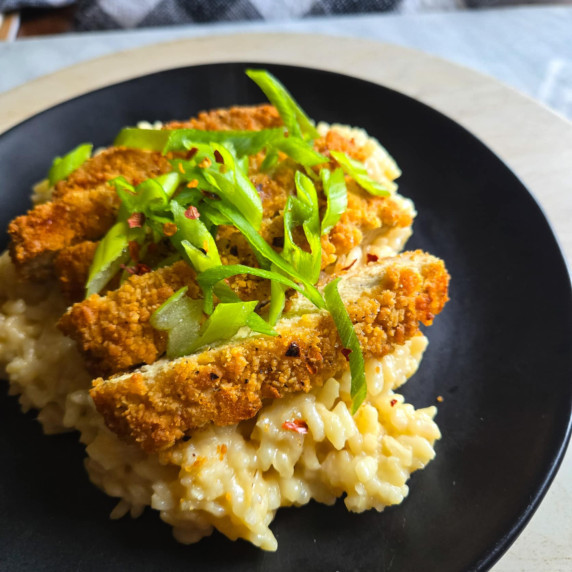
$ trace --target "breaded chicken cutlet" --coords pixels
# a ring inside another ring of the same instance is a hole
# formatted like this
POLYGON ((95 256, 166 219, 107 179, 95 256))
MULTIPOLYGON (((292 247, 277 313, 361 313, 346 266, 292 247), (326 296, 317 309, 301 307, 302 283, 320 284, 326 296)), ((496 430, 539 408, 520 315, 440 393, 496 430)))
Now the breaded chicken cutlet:
POLYGON ((130 183, 134 184, 170 171, 171 167, 167 159, 157 152, 120 148, 110 148, 87 161, 66 179, 58 183, 53 192, 53 200, 40 204, 26 214, 15 219, 10 224, 8 230, 11 238, 10 251, 13 262, 21 275, 30 280, 42 280, 53 275, 53 261, 58 252, 67 247, 85 241, 99 240, 114 223, 120 202, 115 190, 105 182, 121 175, 130 183))
MULTIPOLYGON (((104 295, 95 295, 72 306, 62 318, 59 325, 62 331, 77 342, 91 371, 101 375, 108 375, 142 363, 152 364, 164 351, 166 340, 164 335, 155 331, 149 324, 150 315, 178 289, 185 285, 197 290, 194 272, 182 262, 171 267, 159 269, 143 276, 133 276, 117 289, 104 295)), ((384 198, 367 196, 350 181, 348 185, 348 208, 330 233, 322 237, 322 268, 326 268, 330 262, 360 243, 363 238, 364 226, 374 231, 388 223, 403 226, 411 225, 411 216, 398 210, 395 203, 384 198), (361 228, 355 221, 361 217, 361 228), (367 207, 374 207, 370 213, 367 207)), ((257 267, 257 261, 243 236, 234 227, 221 227, 216 242, 224 264, 246 264, 257 267)), ((268 281, 254 277, 237 276, 229 279, 229 285, 244 300, 269 300, 270 286, 268 281)), ((58 259, 58 274, 63 287, 69 292, 77 292, 82 288, 75 279, 85 280, 87 269, 81 272, 76 269, 77 256, 70 257, 64 274, 61 270, 62 254, 58 259)), ((262 222, 261 235, 270 244, 280 244, 283 239, 283 216, 277 213, 274 218, 268 217, 262 222)))
MULTIPOLYGON (((167 157, 152 151, 112 147, 88 160, 65 180, 59 182, 54 190, 52 200, 37 206, 25 215, 16 218, 9 226, 11 256, 20 274, 29 280, 42 280, 55 274, 74 302, 81 287, 77 280, 86 275, 91 261, 89 257, 81 258, 84 268, 79 268, 77 256, 64 254, 54 269, 54 259, 61 251, 87 241, 96 241, 103 237, 115 220, 120 203, 115 190, 106 182, 121 175, 133 186, 148 178, 156 177, 172 169, 167 157), (66 263, 69 259, 72 264, 71 269, 66 263)), ((370 240, 377 234, 395 228, 406 228, 411 225, 414 212, 410 203, 400 196, 378 197, 367 194, 352 180, 348 180, 348 208, 334 228, 322 238, 323 266, 331 264, 366 239, 370 240)), ((260 194, 264 211, 262 234, 270 244, 282 238, 282 213, 288 198, 294 191, 295 164, 284 156, 272 173, 260 173, 260 165, 264 156, 263 152, 251 157, 249 177, 260 194)), ((173 122, 164 127, 168 129, 187 128, 217 130, 256 130, 281 126, 281 121, 275 109, 267 104, 253 107, 238 107, 201 113, 198 117, 185 122, 173 122)), ((333 150, 346 152, 350 157, 360 160, 364 158, 366 150, 333 130, 315 141, 315 148, 324 153, 333 150)), ((244 239, 236 229, 221 229, 218 246, 223 256, 232 257, 237 250, 246 251, 244 239)), ((84 252, 94 251, 95 247, 85 245, 84 252)), ((252 260, 240 258, 246 264, 252 260)))
MULTIPOLYGON (((123 439, 136 443, 148 452, 165 449, 188 433, 212 423, 219 425, 230 425, 254 416, 261 407, 264 398, 279 398, 294 392, 307 392, 348 367, 342 344, 331 315, 312 306, 307 299, 297 295, 288 314, 283 317, 276 326, 279 337, 257 336, 245 338, 237 337, 229 342, 218 344, 199 353, 172 360, 163 359, 140 370, 109 378, 95 380, 91 395, 107 426, 123 439)), ((361 268, 344 276, 339 284, 339 291, 355 329, 365 357, 381 357, 419 333, 419 322, 429 326, 448 300, 447 292, 449 276, 442 261, 421 251, 404 253, 361 268)))

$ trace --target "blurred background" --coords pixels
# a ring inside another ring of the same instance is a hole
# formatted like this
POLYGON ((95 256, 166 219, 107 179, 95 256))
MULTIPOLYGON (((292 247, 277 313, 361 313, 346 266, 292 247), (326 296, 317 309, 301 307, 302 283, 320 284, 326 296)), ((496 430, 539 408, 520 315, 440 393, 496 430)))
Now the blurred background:
POLYGON ((142 28, 196 23, 295 20, 319 16, 384 13, 404 14, 469 10, 526 5, 572 5, 572 0, 344 0, 0 0, 0 41, 11 41, 23 37, 57 34, 69 32, 142 28))
POLYGON ((417 49, 485 73, 534 98, 568 119, 572 119, 572 0, 0 0, 0 93, 67 66, 115 52, 155 43, 216 34, 255 33, 294 33, 350 36, 392 43, 417 49))

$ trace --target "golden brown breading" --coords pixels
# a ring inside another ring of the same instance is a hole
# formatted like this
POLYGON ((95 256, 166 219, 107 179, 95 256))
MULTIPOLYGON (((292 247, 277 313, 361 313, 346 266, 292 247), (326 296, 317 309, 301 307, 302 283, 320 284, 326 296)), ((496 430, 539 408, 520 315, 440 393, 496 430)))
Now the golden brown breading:
POLYGON ((62 292, 70 302, 75 302, 82 300, 85 296, 85 287, 88 278, 90 266, 97 247, 98 243, 90 241, 85 241, 72 246, 63 248, 55 257, 54 262, 54 268, 55 274, 62 292))
MULTIPOLYGON (((104 183, 117 176, 123 176, 133 184, 168 171, 170 167, 168 160, 158 152, 121 148, 110 148, 89 160, 65 180, 57 184, 52 201, 14 220, 10 227, 12 241, 11 248, 14 262, 24 277, 41 280, 50 275, 53 256, 59 249, 84 241, 100 238, 112 223, 119 203, 114 191, 104 183), (79 197, 77 193, 93 189, 97 209, 93 217, 88 199, 79 197), (114 197, 104 197, 106 191, 114 197)), ((350 182, 350 209, 329 236, 323 238, 323 268, 361 242, 367 231, 382 227, 407 226, 411 224, 411 216, 403 212, 403 208, 390 197, 384 198, 368 196, 354 182, 350 182)), ((282 236, 282 213, 288 197, 294 192, 295 163, 285 158, 270 174, 257 172, 264 153, 251 158, 251 180, 259 191, 263 200, 264 218, 262 233, 269 242, 282 236)), ((184 122, 171 122, 166 128, 190 127, 200 129, 259 129, 278 126, 282 124, 277 112, 271 105, 239 107, 200 113, 197 118, 184 122)), ((364 149, 334 131, 315 141, 315 145, 323 154, 333 149, 343 151, 358 159, 364 159, 364 149)), ((229 251, 220 250, 222 255, 232 254, 236 242, 239 249, 248 251, 242 238, 236 229, 227 229, 229 251)), ((243 262, 251 265, 253 257, 251 252, 243 262)), ((322 209, 326 205, 322 196, 322 209)))
POLYGON ((283 125, 282 121, 276 109, 272 105, 266 104, 252 106, 236 106, 226 109, 218 109, 200 112, 196 118, 192 118, 187 121, 172 121, 165 125, 165 129, 188 129, 211 130, 215 131, 224 130, 247 130, 256 131, 264 129, 279 127, 283 125))
MULTIPOLYGON (((120 299, 111 294, 108 306, 104 297, 93 297, 72 307, 59 323, 62 331, 76 341, 80 350, 85 354, 88 365, 94 374, 109 375, 141 363, 152 363, 165 351, 165 339, 157 336, 145 322, 157 307, 182 285, 174 274, 160 270, 152 274, 137 278, 138 285, 148 281, 163 293, 139 299, 136 290, 125 284, 120 299), (139 319, 139 327, 135 328, 132 321, 124 321, 125 310, 118 305, 118 299, 129 308, 139 305, 139 314, 129 313, 139 319), (102 332, 113 332, 113 339, 102 345, 102 332), (84 315, 88 315, 92 318, 86 322, 84 315)), ((322 270, 363 241, 367 233, 382 228, 406 227, 412 223, 411 215, 391 197, 374 197, 365 192, 352 180, 348 179, 348 208, 330 233, 322 237, 322 270)), ((284 231, 283 214, 288 196, 294 192, 295 163, 287 159, 280 163, 272 174, 258 173, 251 177, 262 198, 264 217, 260 231, 261 236, 278 251, 282 248, 284 231)), ((257 261, 245 238, 234 226, 219 226, 216 242, 223 264, 240 264, 258 266, 257 261)), ((231 287, 245 300, 267 301, 270 294, 269 281, 251 276, 236 276, 229 280, 231 287)), ((297 242, 303 246, 305 241, 300 228, 294 234, 297 242)), ((335 144, 342 147, 336 137, 335 144)), ((318 183, 318 190, 322 196, 321 187, 318 183)))
MULTIPOLYGON (((202 294, 196 280, 196 273, 184 262, 177 263, 140 276, 132 276, 118 288, 101 295, 94 294, 85 300, 74 304, 61 318, 58 325, 63 333, 76 341, 79 350, 84 354, 86 365, 94 375, 110 375, 140 364, 152 364, 166 351, 166 337, 155 330, 149 323, 150 317, 157 308, 179 289, 184 286, 188 287, 187 295, 192 298, 201 298, 202 294)), ((270 293, 270 283, 266 280, 256 280, 247 276, 239 275, 228 279, 229 286, 245 300, 267 300, 270 293)), ((65 262, 64 276, 59 280, 71 280, 73 272, 81 273, 85 268, 81 261, 74 258, 75 252, 64 251, 65 262), (77 262, 78 268, 73 267, 77 262)), ((83 298, 82 282, 65 283, 66 288, 83 298)))
POLYGON ((95 190, 69 192, 56 201, 52 201, 39 205, 24 215, 16 218, 9 224, 8 231, 11 237, 10 252, 13 261, 20 274, 27 279, 39 281, 51 276, 53 272, 53 261, 55 254, 65 247, 88 240, 96 240, 102 237, 115 221, 119 200, 116 194, 100 188, 95 190))
POLYGON ((60 319, 59 328, 67 335, 76 340, 80 348, 85 354, 86 364, 91 371, 110 373, 124 370, 134 365, 144 363, 152 363, 165 351, 166 341, 164 333, 155 330, 149 322, 152 313, 176 291, 185 285, 189 286, 188 295, 193 298, 200 297, 200 290, 195 279, 195 273, 185 262, 178 262, 172 266, 139 276, 132 276, 119 288, 110 292, 105 296, 94 294, 81 303, 75 305, 60 319))
MULTIPOLYGON (((70 192, 95 188, 104 185, 107 181, 120 176, 124 177, 130 184, 136 185, 146 179, 156 177, 170 170, 170 165, 167 159, 158 152, 120 147, 111 147, 95 155, 73 172, 65 179, 56 184, 53 195, 54 200, 70 192)), ((109 191, 115 193, 110 187, 109 191)))
POLYGON ((52 275, 54 255, 63 248, 88 240, 96 240, 102 237, 115 221, 119 200, 114 189, 106 185, 106 181, 119 176, 125 177, 130 183, 135 184, 170 170, 170 164, 160 153, 133 149, 112 148, 88 160, 65 180, 57 184, 52 201, 40 205, 12 221, 8 229, 11 239, 10 250, 13 261, 22 277, 32 280, 42 280, 52 275))
MULTIPOLYGON (((297 298, 296 316, 283 318, 277 326, 278 337, 252 337, 215 346, 200 353, 170 361, 163 360, 134 372, 104 380, 96 379, 91 394, 108 427, 123 439, 137 444, 149 452, 167 448, 188 433, 211 423, 229 425, 254 416, 261 406, 263 398, 278 398, 292 392, 307 391, 348 367, 332 317, 327 312, 309 308, 306 300, 297 298), (298 315, 304 307, 308 313, 298 315)), ((429 325, 446 303, 449 277, 442 261, 418 251, 383 260, 349 275, 340 282, 340 293, 354 325, 366 357, 384 355, 419 332, 419 322, 429 325)))

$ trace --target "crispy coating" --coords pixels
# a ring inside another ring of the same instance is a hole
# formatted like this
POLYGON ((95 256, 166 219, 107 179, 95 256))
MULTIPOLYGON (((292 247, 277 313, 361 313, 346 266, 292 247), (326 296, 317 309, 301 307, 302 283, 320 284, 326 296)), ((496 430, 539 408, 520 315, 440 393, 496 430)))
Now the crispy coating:
POLYGON ((170 163, 159 153, 132 149, 112 148, 97 155, 89 160, 65 180, 57 184, 52 201, 40 205, 12 221, 8 229, 11 238, 10 251, 14 263, 21 275, 29 280, 43 280, 53 274, 54 255, 63 248, 88 240, 96 240, 102 237, 115 221, 119 203, 115 190, 105 184, 108 180, 123 175, 130 183, 135 184, 170 170, 170 163))
POLYGON ((62 292, 69 301, 78 301, 83 299, 85 295, 85 286, 87 282, 91 261, 93 258, 98 243, 90 241, 85 241, 75 245, 66 247, 59 251, 55 257, 54 262, 54 268, 55 274, 62 292))
MULTIPOLYGON (((148 274, 130 278, 116 292, 110 292, 105 296, 93 295, 88 299, 73 305, 61 319, 59 325, 62 331, 77 342, 78 347, 85 357, 89 370, 98 375, 109 375, 142 363, 151 364, 164 353, 166 344, 164 337, 158 335, 147 323, 152 313, 178 289, 184 285, 189 286, 189 295, 198 289, 193 272, 176 273, 167 267, 148 274), (140 288, 145 288, 145 296, 140 296, 140 288), (189 281, 181 283, 181 275, 189 281), (132 282, 138 283, 136 288, 132 288, 132 282), (129 320, 124 319, 126 314, 130 316, 129 320)), ((361 190, 352 187, 348 195, 348 209, 328 236, 322 236, 322 268, 361 242, 366 228, 377 228, 383 224, 382 220, 401 218, 403 223, 410 222, 410 216, 401 213, 392 202, 380 197, 364 197, 361 190), (362 232, 355 223, 355 219, 361 219, 365 227, 362 232), (380 202, 378 211, 368 209, 368 205, 380 202)), ((223 264, 242 264, 258 266, 256 259, 245 239, 234 227, 219 227, 217 243, 223 264)), ((243 300, 257 300, 264 302, 270 298, 270 281, 240 274, 229 279, 229 284, 243 300)), ((261 236, 279 251, 276 240, 283 237, 283 219, 280 215, 262 223, 261 236)), ((83 285, 77 284, 75 290, 80 291, 83 285)), ((298 235, 298 242, 303 244, 303 238, 298 235)), ((177 268, 181 268, 181 263, 177 263, 177 268)))
MULTIPOLYGON (((94 294, 88 298, 71 306, 59 321, 58 326, 64 334, 75 340, 85 359, 86 366, 95 375, 110 375, 140 364, 152 364, 166 351, 166 337, 151 326, 149 321, 154 311, 181 287, 188 286, 187 296, 197 299, 203 295, 196 281, 196 274, 185 262, 178 262, 173 265, 139 276, 132 276, 117 289, 108 291, 105 295, 94 294)), ((75 281, 76 276, 87 275, 88 268, 82 260, 76 257, 76 249, 65 249, 58 258, 61 268, 59 278, 63 289, 77 300, 83 298, 85 281, 75 281)), ((254 280, 242 274, 228 279, 230 287, 245 300, 265 300, 269 297, 270 286, 268 281, 254 280)))
MULTIPOLYGON (((111 147, 97 154, 86 162, 73 172, 65 179, 56 184, 53 195, 54 201, 70 192, 92 189, 98 187, 104 186, 107 181, 120 176, 124 177, 130 184, 136 185, 146 179, 156 177, 170 170, 170 165, 167 159, 157 152, 119 147, 111 147)), ((108 190, 114 193, 113 189, 108 190)))
MULTIPOLYGON (((95 380, 91 394, 108 427, 123 439, 137 444, 149 452, 165 449, 190 432, 210 424, 229 425, 254 416, 265 398, 278 398, 293 392, 308 391, 349 366, 342 352, 343 348, 331 315, 308 307, 305 299, 299 299, 295 317, 284 317, 277 326, 278 337, 253 337, 216 346, 199 353, 171 361, 163 360, 134 372, 110 378, 95 380), (299 314, 306 307, 307 313, 299 314)), ((449 277, 442 261, 418 251, 390 258, 349 275, 340 282, 340 293, 345 303, 366 357, 373 356, 380 357, 419 333, 419 321, 429 326, 446 302, 449 277)))
MULTIPOLYGON (((121 287, 119 295, 109 294, 109 301, 104 297, 93 297, 72 307, 59 323, 62 331, 77 342, 92 372, 99 375, 109 375, 143 363, 152 364, 165 350, 165 337, 157 336, 146 322, 157 307, 182 285, 173 273, 160 270, 152 274, 137 278, 138 284, 148 283, 148 292, 154 287, 152 296, 138 298, 138 289, 132 290, 129 281, 121 287), (128 311, 119 305, 118 300, 128 308, 139 307, 141 312, 128 314, 139 319, 138 327, 134 327, 133 320, 125 321, 124 314, 128 311), (113 332, 113 338, 103 338, 102 333, 113 332)), ((322 268, 324 269, 364 240, 368 232, 383 228, 406 227, 412 224, 412 216, 393 197, 374 197, 365 192, 352 180, 348 178, 348 208, 330 233, 322 237, 322 268)), ((260 232, 263 238, 277 250, 281 250, 284 232, 283 213, 288 198, 295 190, 294 177, 297 165, 287 158, 281 161, 271 174, 257 172, 261 156, 251 158, 251 180, 261 195, 263 207, 263 219, 260 232)), ((257 260, 243 235, 233 226, 220 226, 218 232, 217 245, 223 264, 242 264, 258 266, 257 260)), ((239 128, 252 127, 252 123, 241 123, 253 113, 258 114, 261 108, 249 108, 249 114, 239 107, 224 112, 219 110, 200 115, 202 123, 174 124, 170 125, 206 128, 225 127, 239 128)), ((236 276, 229 280, 231 287, 245 300, 267 301, 271 292, 269 281, 250 276, 236 276)), ((316 142, 322 153, 334 149, 347 152, 360 159, 361 148, 333 131, 316 142)), ((300 228, 295 231, 296 242, 303 247, 307 244, 300 228)), ((318 191, 321 197, 321 208, 325 210, 325 200, 319 182, 318 191)), ((262 119, 255 124, 260 128, 262 119)), ((76 292, 83 287, 77 284, 76 292)))
POLYGON ((99 187, 95 190, 69 192, 57 200, 42 204, 29 211, 27 215, 18 217, 9 224, 8 231, 11 237, 10 252, 13 261, 20 274, 27 279, 41 281, 53 275, 53 258, 61 249, 86 240, 96 240, 102 237, 115 221, 119 201, 117 195, 99 187))
MULTIPOLYGON (((42 280, 51 275, 54 256, 60 249, 88 240, 95 240, 101 237, 114 221, 119 202, 113 189, 104 183, 120 175, 135 184, 170 170, 169 160, 157 152, 134 149, 110 148, 87 161, 66 179, 57 184, 51 201, 14 220, 10 226, 11 250, 14 263, 24 278, 42 280), (91 193, 89 197, 81 195, 85 192, 91 193)), ((411 224, 411 216, 391 197, 384 198, 368 196, 353 181, 348 181, 350 199, 348 211, 328 236, 323 237, 323 268, 361 242, 368 231, 384 227, 407 226, 411 224)), ((269 243, 282 238, 283 228, 282 214, 288 197, 294 192, 294 176, 296 165, 285 157, 271 173, 259 173, 259 166, 264 156, 262 152, 251 158, 250 178, 262 197, 264 213, 262 234, 269 243)), ((238 107, 199 113, 198 117, 185 122, 171 122, 166 128, 189 128, 218 130, 233 129, 255 130, 280 126, 281 120, 275 108, 269 105, 238 107)), ((334 149, 346 152, 354 158, 363 160, 366 155, 365 150, 336 132, 330 132, 315 141, 316 148, 325 154, 334 149)), ((240 233, 232 227, 221 232, 221 255, 230 256, 237 249, 245 255, 241 262, 248 264, 254 263, 254 258, 240 233)), ((68 291, 80 290, 80 285, 69 285, 68 291)), ((321 208, 325 209, 325 201, 322 195, 321 208)))
POLYGON ((153 312, 176 291, 185 285, 189 286, 188 295, 193 298, 200 297, 200 290, 196 282, 194 272, 185 262, 177 262, 172 266, 139 276, 131 276, 119 289, 109 292, 106 297, 94 294, 81 303, 75 305, 61 318, 59 326, 63 333, 75 339, 85 354, 86 365, 92 372, 107 373, 124 370, 137 364, 154 362, 165 350, 166 344, 165 334, 153 328, 149 321, 153 312))
POLYGON ((276 109, 272 105, 266 104, 254 106, 236 106, 226 109, 218 109, 200 112, 196 118, 192 118, 187 121, 174 121, 167 124, 164 128, 171 129, 188 129, 211 130, 215 131, 224 130, 249 130, 256 131, 264 129, 279 127, 283 124, 281 119, 276 109))

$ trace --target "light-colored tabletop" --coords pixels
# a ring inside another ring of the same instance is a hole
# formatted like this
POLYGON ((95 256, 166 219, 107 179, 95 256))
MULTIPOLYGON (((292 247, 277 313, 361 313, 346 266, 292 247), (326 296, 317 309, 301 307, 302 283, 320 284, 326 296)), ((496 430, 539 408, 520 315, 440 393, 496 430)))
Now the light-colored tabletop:
MULTIPOLYGON (((568 261, 572 260, 572 184, 572 125, 546 108, 490 78, 426 54, 442 55, 487 73, 549 104, 563 115, 572 115, 572 8, 545 9, 526 9, 411 17, 384 16, 325 19, 283 24, 241 24, 85 35, 23 41, 0 45, 0 90, 15 88, 0 95, 0 132, 36 112, 81 93, 131 77, 165 68, 220 61, 260 61, 304 65, 345 73, 387 85, 431 105, 470 129, 508 163, 540 202, 557 233, 568 261), (341 37, 348 34, 422 48, 426 53, 356 38, 341 37), (103 54, 112 55, 47 76, 48 72, 103 54), (163 44, 123 53, 118 50, 185 37, 180 43, 163 44), (278 31, 314 32, 303 36, 269 34, 278 31), (228 36, 229 31, 242 34, 228 36)), ((494 572, 567 572, 572 570, 572 455, 570 451, 545 499, 520 537, 495 566, 494 572)))

